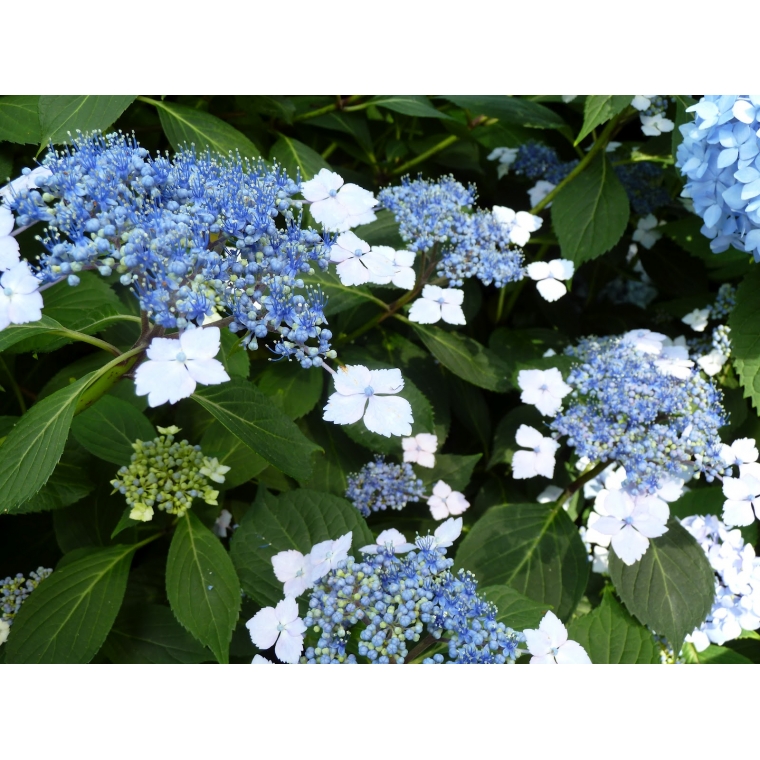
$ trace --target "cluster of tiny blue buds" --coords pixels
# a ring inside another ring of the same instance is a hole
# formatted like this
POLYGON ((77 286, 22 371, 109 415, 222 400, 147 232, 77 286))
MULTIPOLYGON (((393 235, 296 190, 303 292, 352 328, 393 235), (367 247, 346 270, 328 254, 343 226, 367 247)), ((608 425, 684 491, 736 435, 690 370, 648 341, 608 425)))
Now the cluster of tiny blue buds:
POLYGON ((531 181, 544 180, 556 185, 563 180, 578 163, 578 159, 567 162, 561 161, 555 149, 535 141, 529 141, 519 146, 516 156, 511 168, 517 175, 524 176, 531 181))
POLYGON ((727 358, 731 357, 731 341, 729 336, 730 328, 726 325, 719 325, 712 331, 712 349, 718 352, 727 358))
POLYGON ((186 147, 173 156, 151 156, 135 140, 120 133, 79 135, 71 146, 57 151, 50 148, 42 164, 52 173, 38 182, 40 189, 22 190, 9 200, 20 227, 40 221, 48 225, 40 239, 47 251, 40 259, 39 276, 46 283, 65 279, 75 287, 81 270, 96 269, 105 277, 118 272, 122 284, 131 288, 148 316, 164 328, 185 328, 190 321, 201 325, 206 317, 226 311, 234 320, 229 328, 234 332, 245 331, 243 343, 253 348, 270 333, 280 334, 275 353, 298 360, 304 367, 319 366, 330 350, 322 292, 304 287, 302 276, 327 267, 333 236, 302 228, 301 202, 291 198, 300 192, 300 185, 280 167, 231 155, 227 157, 186 147))
POLYGON ((378 195, 379 203, 393 213, 400 227, 400 233, 410 251, 428 252, 437 245, 440 252, 437 270, 439 276, 448 278, 452 286, 461 286, 465 278, 476 277, 486 285, 494 284, 498 287, 522 279, 524 273, 522 268, 523 260, 521 250, 510 243, 508 227, 498 222, 490 212, 473 208, 476 196, 474 187, 466 188, 449 175, 434 182, 422 179, 412 180, 408 177, 402 178, 401 185, 384 189, 378 195))
POLYGON ((389 509, 402 510, 409 501, 418 501, 426 495, 422 480, 416 477, 410 463, 396 464, 386 462, 383 456, 377 455, 374 461, 363 466, 358 473, 348 475, 347 482, 346 498, 350 500, 363 516, 367 517, 373 512, 389 509))
POLYGON ((669 478, 702 472, 709 482, 725 470, 720 455, 721 441, 717 430, 727 422, 721 403, 721 395, 712 382, 704 378, 694 369, 686 380, 666 374, 657 367, 653 356, 618 338, 591 338, 583 339, 577 346, 566 349, 566 353, 578 359, 566 381, 574 390, 549 427, 557 433, 568 436, 568 444, 592 462, 620 462, 627 472, 626 487, 634 494, 654 493, 669 478))
POLYGON ((684 141, 678 146, 676 165, 687 178, 682 196, 692 199, 694 209, 704 222, 701 232, 711 240, 710 247, 714 253, 721 253, 731 247, 753 254, 755 261, 760 261, 760 161, 760 100, 755 96, 704 96, 698 103, 686 110, 695 112, 695 120, 680 126, 684 141))
POLYGON ((725 283, 720 286, 714 303, 711 308, 710 317, 714 319, 723 319, 729 316, 735 307, 736 299, 736 288, 729 283, 725 283))
POLYGON ((354 663, 361 660, 375 664, 404 663, 411 656, 414 660, 431 646, 441 651, 425 658, 424 663, 505 663, 514 661, 523 635, 496 621, 497 609, 477 594, 477 582, 471 573, 461 570, 455 575, 449 570, 454 561, 446 557, 445 549, 437 546, 433 536, 417 537, 417 549, 398 557, 389 546, 357 562, 350 556, 324 577, 311 593, 308 613, 303 623, 319 635, 316 645, 307 647, 300 662, 313 664, 354 663))
POLYGON ((0 619, 11 625, 22 604, 28 597, 30 593, 36 589, 40 582, 49 576, 54 571, 39 566, 36 571, 31 572, 28 579, 19 573, 14 577, 7 577, 0 583, 0 619))

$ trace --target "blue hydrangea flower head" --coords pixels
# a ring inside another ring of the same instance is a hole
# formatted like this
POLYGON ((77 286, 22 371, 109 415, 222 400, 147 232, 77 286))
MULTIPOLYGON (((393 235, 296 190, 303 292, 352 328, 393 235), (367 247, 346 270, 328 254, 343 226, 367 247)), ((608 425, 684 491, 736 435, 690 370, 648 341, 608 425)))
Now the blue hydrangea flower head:
POLYGON ((311 593, 305 625, 319 635, 316 645, 307 647, 301 661, 314 664, 355 663, 360 659, 375 664, 406 662, 419 643, 423 651, 429 650, 424 641, 426 635, 438 651, 425 658, 424 663, 506 663, 516 659, 518 645, 524 637, 496 620, 497 609, 477 593, 477 582, 473 575, 461 569, 456 575, 450 571, 453 561, 431 535, 417 538, 416 549, 403 556, 396 556, 390 546, 358 561, 350 556, 327 574, 311 593))
POLYGON ((244 333, 243 343, 253 349, 270 333, 277 335, 276 354, 298 360, 304 367, 318 366, 330 350, 322 292, 304 286, 303 275, 328 266, 332 237, 302 226, 301 202, 292 200, 301 188, 280 166, 269 167, 263 162, 185 148, 172 156, 152 156, 133 139, 120 133, 79 135, 70 146, 48 152, 42 164, 51 173, 38 181, 40 189, 22 189, 9 200, 20 226, 42 221, 47 225, 40 239, 47 251, 40 259, 39 276, 48 284, 66 278, 72 287, 79 283, 78 272, 95 268, 105 277, 117 272, 122 284, 131 288, 149 318, 165 328, 185 328, 191 321, 201 325, 208 315, 225 312, 234 318, 230 330, 244 333))
POLYGON ((367 464, 357 473, 351 474, 347 477, 348 487, 345 495, 366 518, 373 512, 389 509, 401 510, 408 502, 421 500, 425 495, 425 490, 421 479, 417 479, 410 463, 396 464, 386 462, 383 456, 377 455, 374 461, 367 464))
POLYGON ((668 478, 703 473, 709 481, 723 472, 718 428, 727 423, 720 391, 695 368, 687 369, 678 376, 663 371, 658 355, 641 350, 629 341, 618 337, 583 339, 577 346, 568 348, 565 352, 579 360, 565 381, 574 389, 550 425, 551 429, 564 436, 580 457, 586 457, 593 462, 619 462, 627 472, 626 488, 635 494, 654 493, 668 478))
POLYGON ((755 261, 760 261, 760 139, 757 134, 760 129, 760 100, 755 96, 737 95, 705 96, 705 97, 686 110, 694 113, 694 121, 680 126, 684 141, 678 146, 676 165, 688 179, 681 196, 692 199, 695 212, 705 221, 701 232, 711 240, 710 247, 717 254, 731 247, 753 254, 755 261))
POLYGON ((36 571, 32 571, 27 579, 23 574, 18 574, 14 577, 7 577, 0 582, 0 619, 12 626, 13 620, 24 602, 43 580, 51 575, 52 569, 38 567, 36 571))

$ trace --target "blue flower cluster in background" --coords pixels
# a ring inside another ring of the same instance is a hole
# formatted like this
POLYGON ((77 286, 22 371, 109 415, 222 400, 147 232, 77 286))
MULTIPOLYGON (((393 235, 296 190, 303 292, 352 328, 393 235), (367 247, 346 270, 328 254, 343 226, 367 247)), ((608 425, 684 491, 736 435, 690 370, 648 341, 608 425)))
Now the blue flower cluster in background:
POLYGON ((358 654, 374 664, 404 661, 427 631, 436 639, 449 638, 440 642, 442 651, 425 658, 425 663, 505 663, 516 659, 518 645, 525 637, 495 620, 496 608, 477 594, 477 582, 472 574, 462 570, 456 575, 449 570, 453 563, 433 536, 417 537, 417 550, 398 558, 389 547, 358 562, 349 557, 328 573, 311 593, 308 612, 303 624, 319 631, 318 644, 305 650, 305 662, 323 664, 356 662, 356 656, 345 652, 354 626, 364 626, 358 635, 358 654))
POLYGON ((331 333, 320 326, 325 323, 323 294, 305 287, 301 276, 328 265, 331 237, 301 227, 300 202, 291 200, 301 186, 281 168, 256 161, 186 148, 170 157, 152 156, 133 139, 118 132, 104 136, 99 133, 74 137, 73 147, 49 151, 43 162, 51 175, 37 180, 41 189, 23 189, 9 200, 21 226, 41 221, 48 225, 40 239, 48 252, 41 257, 39 275, 47 283, 67 277, 71 286, 79 283, 77 272, 96 268, 102 275, 121 274, 121 283, 132 288, 149 317, 164 328, 183 328, 224 310, 233 316, 232 331, 245 331, 244 343, 252 348, 272 330, 282 336, 274 351, 297 359, 306 367, 317 365, 328 352, 331 333))
POLYGON ((399 224, 401 235, 410 251, 426 252, 438 244, 441 252, 437 270, 439 276, 448 278, 451 286, 460 287, 467 278, 476 277, 486 285, 494 284, 498 287, 523 279, 523 252, 512 243, 510 226, 500 223, 491 212, 472 208, 476 197, 474 186, 466 188, 452 177, 443 177, 434 182, 420 178, 414 180, 404 176, 400 185, 386 188, 377 195, 381 205, 391 211, 399 224))
POLYGON ((712 382, 703 378, 697 370, 686 368, 683 378, 662 371, 657 365, 658 355, 647 353, 626 340, 613 338, 586 338, 565 352, 579 360, 568 376, 567 383, 574 389, 563 409, 550 424, 551 429, 566 436, 578 455, 594 462, 618 462, 627 470, 626 488, 633 493, 654 493, 669 478, 687 478, 698 472, 704 473, 708 481, 724 472, 718 429, 728 421, 721 405, 721 395, 712 382))
POLYGON ((22 604, 44 579, 50 576, 53 571, 48 568, 38 567, 36 571, 32 571, 27 579, 21 572, 14 577, 7 577, 0 582, 0 620, 11 625, 15 616, 21 608, 22 604))
MULTIPOLYGON (((624 188, 634 212, 641 215, 652 213, 669 202, 670 197, 667 191, 662 185, 664 174, 662 168, 650 162, 643 161, 630 164, 622 164, 612 167, 624 188)), ((579 163, 578 159, 562 162, 555 149, 535 141, 529 141, 517 147, 511 167, 515 174, 523 176, 532 181, 545 181, 555 185, 559 184, 579 163)))
POLYGON ((418 501, 426 495, 422 480, 417 478, 409 463, 397 464, 387 463, 382 455, 377 455, 374 461, 363 466, 359 472, 348 475, 346 496, 366 518, 373 512, 389 509, 401 510, 410 501, 418 501))
POLYGON ((682 195, 692 199, 695 211, 705 221, 701 232, 711 240, 710 245, 713 252, 720 253, 731 247, 753 254, 755 261, 760 261, 760 141, 758 137, 760 100, 755 96, 704 96, 696 105, 687 109, 695 114, 694 121, 679 127, 684 139, 678 147, 676 165, 688 179, 682 195))

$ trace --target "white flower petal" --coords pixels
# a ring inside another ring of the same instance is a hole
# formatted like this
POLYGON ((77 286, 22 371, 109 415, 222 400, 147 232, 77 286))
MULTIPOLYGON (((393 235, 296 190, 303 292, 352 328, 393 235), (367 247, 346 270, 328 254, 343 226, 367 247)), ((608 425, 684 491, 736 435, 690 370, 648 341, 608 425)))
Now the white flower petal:
POLYGON ((342 395, 339 393, 335 393, 330 396, 324 409, 323 419, 338 424, 350 424, 356 422, 362 418, 364 414, 367 397, 362 394, 358 394, 350 396, 342 395))
POLYGON ((566 286, 561 282, 555 279, 545 279, 540 281, 536 285, 537 289, 542 297, 549 302, 553 302, 564 296, 567 292, 566 286))
POLYGON ((374 395, 369 398, 368 408, 364 417, 364 422, 368 430, 387 437, 394 436, 411 435, 413 418, 411 405, 406 399, 396 396, 380 396, 374 395))
POLYGON ((408 314, 408 319, 412 322, 423 324, 432 324, 438 322, 441 318, 441 305, 433 301, 423 298, 418 298, 412 305, 408 314))

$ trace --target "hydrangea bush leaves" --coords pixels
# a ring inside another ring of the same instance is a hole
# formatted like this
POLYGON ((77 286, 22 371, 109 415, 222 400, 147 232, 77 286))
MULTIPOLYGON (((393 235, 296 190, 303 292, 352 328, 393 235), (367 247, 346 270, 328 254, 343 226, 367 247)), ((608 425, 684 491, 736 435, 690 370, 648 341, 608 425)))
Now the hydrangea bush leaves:
POLYGON ((0 663, 423 663, 548 664, 760 662, 759 453, 760 312, 756 305, 760 235, 760 100, 755 96, 353 96, 332 97, 0 96, 0 663))

